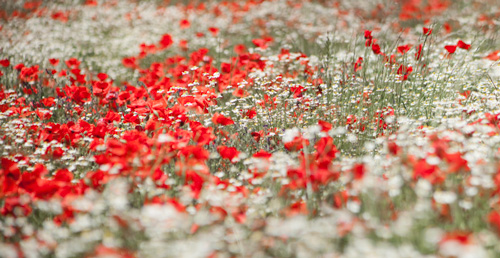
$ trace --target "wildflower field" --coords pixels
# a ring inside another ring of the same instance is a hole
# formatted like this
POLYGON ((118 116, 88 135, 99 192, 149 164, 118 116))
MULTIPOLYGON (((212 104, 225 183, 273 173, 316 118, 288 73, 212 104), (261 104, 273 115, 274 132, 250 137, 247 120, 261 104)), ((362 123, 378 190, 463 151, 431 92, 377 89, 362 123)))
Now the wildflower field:
POLYGON ((335 0, 312 1, 290 0, 193 1, 157 0, 0 0, 0 257, 212 257, 424 257, 463 258, 500 257, 500 3, 496 0, 335 0))

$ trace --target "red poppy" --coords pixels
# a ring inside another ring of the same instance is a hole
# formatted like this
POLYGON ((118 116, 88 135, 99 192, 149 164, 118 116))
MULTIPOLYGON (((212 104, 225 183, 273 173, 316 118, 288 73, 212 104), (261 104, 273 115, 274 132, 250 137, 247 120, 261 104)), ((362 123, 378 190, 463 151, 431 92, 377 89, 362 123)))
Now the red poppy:
POLYGON ((498 51, 495 51, 491 53, 487 56, 485 58, 490 60, 492 61, 496 61, 500 60, 500 50, 496 50, 498 51))
POLYGON ((401 148, 394 142, 392 141, 388 143, 388 147, 389 151, 392 155, 398 155, 401 150, 401 148))
POLYGON ((51 107, 55 105, 55 101, 54 97, 46 97, 48 98, 44 98, 40 101, 44 106, 48 107, 51 107))
POLYGON ((122 62, 123 66, 129 68, 133 68, 133 69, 137 68, 137 62, 135 57, 126 57, 122 59, 122 62))
POLYGON ((246 46, 242 44, 238 44, 240 45, 236 45, 234 48, 234 52, 239 55, 243 54, 247 52, 246 46))
POLYGON ((272 155, 272 154, 261 149, 257 152, 253 154, 253 157, 256 158, 261 158, 266 159, 268 160, 272 155))
POLYGON ((463 157, 462 159, 462 155, 459 151, 454 153, 446 153, 445 155, 445 159, 449 164, 449 169, 448 167, 449 172, 454 173, 461 171, 470 171, 470 169, 468 165, 468 163, 463 157))
POLYGON ((363 60, 362 56, 361 58, 360 56, 356 62, 355 61, 354 67, 354 71, 357 72, 362 69, 362 65, 361 67, 363 60))
POLYGON ((179 43, 179 47, 183 50, 188 50, 188 41, 183 39, 184 40, 180 40, 179 43))
POLYGON ((398 46, 397 48, 398 54, 399 52, 402 56, 403 55, 408 52, 411 48, 411 46, 409 45, 401 45, 403 46, 398 46))
POLYGON ((21 81, 28 82, 36 81, 38 80, 38 76, 40 72, 38 69, 39 69, 39 66, 37 65, 30 67, 23 67, 19 76, 21 80, 21 81))
POLYGON ((373 38, 371 34, 372 32, 373 31, 365 30, 364 34, 364 38, 367 39, 372 39, 373 38))
POLYGON ((364 177, 365 173, 365 166, 362 164, 357 164, 352 168, 352 172, 354 176, 355 181, 356 180, 360 180, 364 177))
POLYGON ((431 35, 432 31, 432 30, 431 28, 423 27, 423 33, 426 37, 427 36, 431 35))
POLYGON ((257 114, 255 107, 254 107, 251 109, 246 111, 246 113, 244 115, 250 119, 253 119, 257 114))
POLYGON ((217 125, 224 125, 222 126, 230 125, 234 124, 234 122, 231 118, 225 117, 225 116, 218 113, 215 113, 212 118, 212 122, 217 125))
POLYGON ((85 3, 86 6, 97 6, 98 4, 99 3, 95 0, 86 0, 85 3))
POLYGON ((180 26, 180 28, 185 29, 190 27, 190 23, 189 20, 185 19, 181 20, 179 24, 180 26))
POLYGON ((14 66, 15 71, 16 70, 20 71, 26 66, 22 63, 20 63, 14 66))
POLYGON ((73 100, 77 103, 81 104, 85 102, 87 102, 91 100, 91 96, 90 92, 88 88, 84 86, 73 86, 70 88, 71 92, 71 96, 73 100))
POLYGON ((75 58, 71 58, 67 60, 66 59, 65 63, 69 69, 77 69, 81 63, 78 59, 75 58))
POLYGON ((186 157, 190 157, 191 156, 196 159, 199 160, 203 161, 208 159, 209 155, 209 153, 207 150, 200 146, 194 146, 190 145, 185 147, 180 151, 180 154, 186 157))
POLYGON ((357 122, 357 118, 353 115, 348 115, 346 121, 346 125, 350 125, 355 123, 357 122))
POLYGON ((160 47, 160 49, 165 49, 169 47, 173 44, 173 42, 172 38, 170 34, 164 34, 161 39, 159 43, 160 47))
POLYGON ((59 63, 59 59, 56 59, 50 58, 49 61, 50 62, 52 66, 57 66, 59 63))
POLYGON ((112 247, 107 247, 101 244, 96 246, 92 255, 88 256, 89 258, 106 257, 111 257, 130 258, 135 258, 136 256, 132 252, 125 249, 118 248, 112 247))
POLYGON ((209 31, 214 37, 217 36, 218 32, 219 34, 219 29, 215 27, 209 27, 208 29, 209 31))
POLYGON ((400 66, 397 71, 398 76, 399 75, 403 75, 401 77, 402 80, 406 80, 408 79, 408 75, 413 71, 413 68, 411 66, 407 66, 401 65, 400 66))
POLYGON ((332 129, 332 124, 322 120, 318 120, 318 123, 321 127, 321 131, 323 132, 327 132, 332 129))
POLYGON ((257 142, 261 141, 260 140, 263 135, 263 131, 258 131, 260 132, 252 132, 251 135, 254 139, 257 142))
POLYGON ((10 65, 10 61, 7 59, 4 59, 0 60, 0 65, 4 67, 8 67, 10 65))
POLYGON ((470 44, 467 44, 461 40, 459 40, 457 44, 457 47, 467 50, 469 50, 471 46, 470 44))
POLYGON ((494 210, 495 211, 491 211, 488 216, 488 222, 494 227, 496 231, 498 236, 500 236, 500 214, 499 212, 494 210))
POLYGON ((425 159, 421 159, 415 164, 413 174, 413 179, 416 180, 419 178, 423 178, 434 184, 444 181, 444 177, 442 176, 438 167, 437 166, 428 164, 425 159))
POLYGON ((444 47, 448 52, 449 54, 453 54, 456 50, 457 46, 455 45, 447 45, 444 47))
POLYGON ((372 32, 368 30, 365 30, 364 34, 365 42, 365 46, 367 47, 371 46, 373 42, 373 38, 371 34, 372 32))
POLYGON ((98 80, 105 81, 108 77, 108 75, 104 73, 100 73, 96 76, 100 79, 98 80))
POLYGON ((235 147, 219 146, 218 145, 217 150, 223 159, 227 159, 234 163, 236 162, 236 158, 238 157, 240 153, 235 147))
POLYGON ((253 39, 252 42, 255 46, 262 49, 266 49, 268 47, 268 43, 272 42, 273 40, 273 38, 269 37, 265 37, 261 38, 253 39))
POLYGON ((0 213, 4 216, 8 215, 21 216, 19 215, 27 216, 31 214, 32 210, 31 206, 27 203, 26 202, 22 202, 20 197, 16 196, 12 196, 12 197, 5 198, 3 201, 3 206, 0 210, 0 213))
POLYGON ((327 161, 329 162, 333 160, 336 156, 339 151, 337 149, 333 142, 333 138, 329 137, 323 137, 316 142, 315 146, 314 146, 317 152, 316 155, 316 160, 320 161, 327 161))
POLYGON ((287 150, 292 151, 297 151, 301 150, 304 146, 304 144, 307 145, 309 145, 309 141, 308 140, 301 137, 295 137, 292 141, 285 143, 284 146, 287 150))
POLYGON ((5 196, 17 192, 17 184, 20 178, 21 174, 16 162, 6 158, 1 158, 0 180, 1 184, 0 185, 0 196, 5 196))
POLYGON ((108 93, 110 89, 111 85, 111 83, 102 81, 95 81, 93 84, 93 94, 96 96, 101 97, 105 97, 108 93))
POLYGON ((55 181, 69 183, 73 180, 73 173, 71 172, 67 169, 59 169, 55 174, 53 180, 55 181))
POLYGON ((35 112, 36 115, 42 120, 47 120, 51 118, 52 117, 52 113, 51 111, 47 109, 37 108, 35 112))
POLYGON ((373 53, 378 55, 379 54, 381 53, 381 47, 377 44, 373 43, 375 44, 372 44, 372 49, 373 53))
POLYGON ((234 90, 232 94, 233 95, 237 97, 240 97, 241 98, 249 96, 249 93, 243 89, 242 88, 238 88, 234 90))

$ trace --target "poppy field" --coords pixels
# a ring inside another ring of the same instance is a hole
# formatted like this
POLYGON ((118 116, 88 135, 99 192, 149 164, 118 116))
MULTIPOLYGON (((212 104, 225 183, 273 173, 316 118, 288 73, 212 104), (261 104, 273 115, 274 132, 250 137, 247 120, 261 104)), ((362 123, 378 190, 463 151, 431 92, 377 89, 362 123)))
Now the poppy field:
POLYGON ((495 0, 317 0, 243 0, 239 1, 119 0, 0 0, 0 257, 128 257, 384 257, 428 257, 461 258, 500 257, 500 4, 495 0))

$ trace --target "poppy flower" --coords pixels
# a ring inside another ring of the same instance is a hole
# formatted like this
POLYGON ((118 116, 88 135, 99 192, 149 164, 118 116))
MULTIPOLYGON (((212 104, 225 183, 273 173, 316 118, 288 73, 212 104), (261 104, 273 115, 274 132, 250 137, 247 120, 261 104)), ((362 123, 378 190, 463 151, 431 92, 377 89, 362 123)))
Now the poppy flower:
POLYGON ((243 115, 249 118, 250 119, 252 119, 257 116, 257 111, 256 113, 255 107, 251 109, 246 111, 247 112, 243 115))
POLYGON ((241 44, 234 46, 234 52, 239 55, 243 54, 247 52, 246 46, 244 44, 241 44))
POLYGON ((471 46, 470 44, 467 44, 461 40, 459 40, 457 44, 457 47, 467 50, 469 50, 471 46))
POLYGON ((403 55, 408 52, 411 48, 409 45, 401 45, 403 46, 398 46, 397 49, 398 53, 401 53, 399 54, 403 55))
POLYGON ((57 59, 50 58, 49 61, 52 66, 57 66, 59 64, 59 60, 57 59))
POLYGON ((38 76, 40 72, 39 70, 39 66, 37 65, 30 67, 23 67, 19 76, 21 80, 21 81, 28 82, 36 81, 38 80, 38 76))
POLYGON ((104 73, 100 73, 96 76, 100 79, 98 80, 105 81, 108 77, 108 75, 104 73))
POLYGON ((261 149, 261 150, 257 151, 259 152, 254 153, 252 157, 256 158, 260 158, 268 160, 272 155, 272 154, 261 149))
POLYGON ((234 124, 234 122, 231 118, 225 117, 225 116, 218 113, 215 113, 212 118, 212 122, 217 125, 224 125, 222 126, 230 125, 234 124))
POLYGON ((26 66, 22 63, 20 63, 14 66, 15 71, 16 70, 20 71, 26 66))
POLYGON ((453 54, 456 50, 457 46, 455 45, 447 45, 444 47, 448 52, 449 54, 453 54))
POLYGON ((273 38, 271 37, 265 37, 261 38, 253 39, 252 42, 255 46, 262 49, 266 49, 268 47, 268 43, 272 42, 273 40, 273 38))
POLYGON ((50 110, 39 108, 37 108, 35 112, 38 117, 42 120, 47 120, 51 118, 52 116, 52 112, 50 110))
POLYGON ((360 180, 364 177, 365 173, 365 166, 362 164, 355 164, 352 170, 353 175, 355 180, 360 180))
POLYGON ((232 95, 235 95, 233 96, 243 98, 249 96, 249 93, 243 89, 241 88, 237 88, 237 89, 233 91, 232 95))
POLYGON ((381 49, 380 45, 374 43, 373 45, 372 43, 372 49, 373 53, 378 55, 379 54, 381 53, 381 49))
POLYGON ((219 34, 219 29, 215 27, 211 27, 207 29, 209 30, 209 31, 214 37, 217 36, 218 32, 219 34))
POLYGON ((332 124, 322 120, 318 120, 318 123, 321 127, 321 131, 324 132, 328 132, 331 128, 332 130, 332 124))
POLYGON ((299 137, 295 137, 292 141, 288 142, 285 143, 284 146, 287 150, 292 151, 297 151, 301 150, 304 146, 305 145, 309 145, 309 140, 303 138, 303 137, 297 136, 299 137))
POLYGON ((334 159, 339 151, 337 149, 333 142, 333 138, 329 137, 323 137, 316 142, 315 147, 316 151, 317 151, 316 155, 316 159, 319 161, 327 161, 329 162, 334 159))
POLYGON ((74 58, 71 58, 67 60, 66 59, 65 63, 69 69, 74 69, 78 68, 81 63, 78 59, 74 58))
POLYGON ((180 26, 180 28, 185 29, 190 27, 190 23, 189 20, 185 19, 181 20, 179 24, 180 26))
POLYGON ((0 210, 0 214, 4 216, 11 214, 12 215, 22 215, 27 216, 32 213, 32 209, 30 205, 24 202, 22 202, 20 197, 16 196, 10 196, 12 197, 8 197, 3 200, 3 206, 0 210))
POLYGON ((354 67, 354 71, 357 72, 362 69, 362 65, 361 67, 363 60, 362 56, 361 58, 360 56, 356 62, 355 61, 354 67))
POLYGON ((46 97, 48 98, 44 98, 40 101, 44 106, 48 107, 51 107, 55 105, 55 102, 54 97, 46 97))
POLYGON ((165 49, 169 47, 173 44, 173 42, 172 38, 170 34, 164 34, 161 39, 159 43, 160 47, 160 49, 165 49))
POLYGON ((7 59, 4 59, 0 60, 0 65, 4 67, 8 67, 10 65, 10 61, 7 59))
POLYGON ((365 30, 364 34, 365 42, 365 47, 368 47, 372 45, 373 42, 374 44, 373 38, 371 34, 372 32, 368 30, 365 30))
POLYGON ((186 40, 180 40, 179 43, 179 47, 183 50, 187 50, 188 48, 188 41, 186 40))
POLYGON ((258 131, 260 132, 252 132, 251 135, 254 139, 257 142, 261 141, 260 140, 263 135, 263 131, 258 131))
POLYGON ((497 211, 491 211, 488 216, 488 222, 495 228, 498 235, 500 236, 500 213, 497 211))
POLYGON ((122 59, 122 63, 124 67, 130 68, 134 68, 133 69, 137 67, 137 61, 135 57, 126 57, 122 59))
POLYGON ((431 35, 432 31, 432 30, 431 28, 423 27, 423 33, 426 37, 427 36, 431 35))
POLYGON ((373 31, 365 30, 364 34, 364 38, 367 39, 372 39, 373 38, 371 34, 372 32, 373 31))
POLYGON ((97 6, 98 4, 99 3, 95 0, 86 0, 84 5, 89 6, 97 6))
POLYGON ((219 146, 218 145, 217 150, 223 159, 227 159, 231 161, 233 163, 235 163, 240 153, 235 147, 219 146))
POLYGON ((500 50, 496 50, 498 51, 495 51, 491 53, 487 56, 485 58, 490 60, 492 61, 496 61, 500 60, 500 50))

